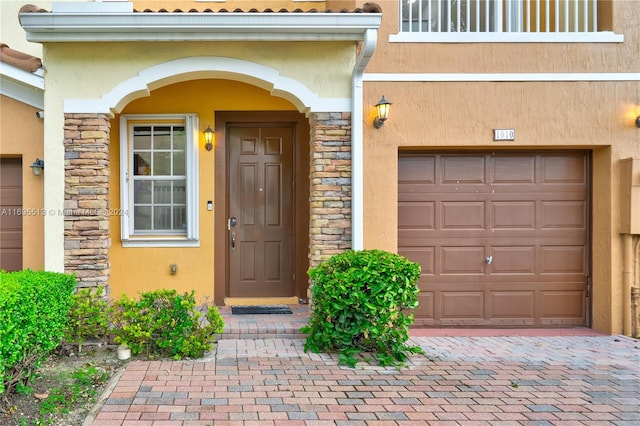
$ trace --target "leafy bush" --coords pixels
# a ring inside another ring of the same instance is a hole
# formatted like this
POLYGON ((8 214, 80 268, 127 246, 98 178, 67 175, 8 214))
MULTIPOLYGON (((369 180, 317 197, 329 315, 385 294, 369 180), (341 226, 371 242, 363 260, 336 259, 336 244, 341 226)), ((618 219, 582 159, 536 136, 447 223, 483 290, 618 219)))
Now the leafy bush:
POLYGON ((405 362, 408 353, 422 353, 421 348, 407 345, 409 325, 413 322, 413 313, 405 311, 417 307, 419 290, 416 284, 420 275, 420 266, 399 255, 379 250, 354 251, 350 250, 334 256, 309 271, 313 283, 312 292, 313 307, 311 311, 309 324, 300 331, 310 334, 305 343, 305 351, 320 352, 338 351, 340 358, 340 363, 355 366, 358 354, 373 353, 381 365, 397 365, 405 362))
POLYGON ((17 272, 0 271, 0 393, 3 399, 3 405, 7 404, 10 396, 18 386, 26 384, 34 370, 45 360, 47 355, 60 343, 67 323, 72 294, 76 283, 75 277, 71 275, 51 272, 38 272, 26 270, 17 272))
POLYGON ((212 348, 215 334, 222 333, 224 326, 224 322, 216 307, 205 304, 205 319, 201 318, 202 314, 196 307, 194 292, 179 294, 174 290, 159 290, 150 292, 141 293, 139 300, 135 300, 124 295, 113 304, 113 324, 116 343, 127 345, 134 356, 145 352, 149 356, 168 356, 178 359, 185 357, 197 358, 203 356, 204 352, 212 348))
POLYGON ((110 308, 108 302, 104 297, 105 289, 101 286, 96 288, 87 288, 78 290, 72 297, 72 304, 69 314, 69 321, 65 333, 64 338, 66 342, 78 345, 80 351, 84 342, 89 338, 96 339, 106 339, 109 331, 110 319, 110 308))

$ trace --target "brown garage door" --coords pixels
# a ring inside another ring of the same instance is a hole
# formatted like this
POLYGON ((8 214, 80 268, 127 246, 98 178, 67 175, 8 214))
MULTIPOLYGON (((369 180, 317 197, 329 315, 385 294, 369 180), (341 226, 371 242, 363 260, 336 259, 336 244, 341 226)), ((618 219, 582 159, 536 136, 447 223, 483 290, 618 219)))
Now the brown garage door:
POLYGON ((22 167, 21 159, 0 159, 0 268, 9 271, 22 270, 22 214, 22 167))
POLYGON ((582 152, 511 153, 401 153, 399 157, 398 202, 398 253, 422 264, 420 303, 414 324, 441 326, 518 326, 523 327, 586 326, 586 302, 588 274, 588 153, 582 152))

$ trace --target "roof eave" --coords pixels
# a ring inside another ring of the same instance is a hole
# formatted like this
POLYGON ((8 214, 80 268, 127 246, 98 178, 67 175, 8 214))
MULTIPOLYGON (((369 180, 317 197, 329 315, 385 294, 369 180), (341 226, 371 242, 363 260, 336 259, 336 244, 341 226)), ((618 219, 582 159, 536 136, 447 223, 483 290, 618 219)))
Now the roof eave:
POLYGON ((27 40, 34 42, 60 42, 195 41, 363 41, 366 30, 379 28, 381 21, 381 13, 179 13, 132 13, 20 13, 20 21, 27 34, 27 40))
POLYGON ((12 98, 29 105, 42 109, 44 104, 44 79, 40 69, 35 73, 30 73, 6 63, 0 62, 0 94, 12 98))

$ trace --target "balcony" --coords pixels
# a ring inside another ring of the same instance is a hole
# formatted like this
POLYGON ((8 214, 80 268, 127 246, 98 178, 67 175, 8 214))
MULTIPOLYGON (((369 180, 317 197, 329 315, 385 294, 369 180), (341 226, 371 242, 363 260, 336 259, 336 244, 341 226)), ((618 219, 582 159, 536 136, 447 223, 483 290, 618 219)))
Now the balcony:
POLYGON ((609 31, 603 31, 598 20, 598 0, 400 0, 400 33, 389 36, 391 42, 577 42, 623 42, 623 36, 609 31))

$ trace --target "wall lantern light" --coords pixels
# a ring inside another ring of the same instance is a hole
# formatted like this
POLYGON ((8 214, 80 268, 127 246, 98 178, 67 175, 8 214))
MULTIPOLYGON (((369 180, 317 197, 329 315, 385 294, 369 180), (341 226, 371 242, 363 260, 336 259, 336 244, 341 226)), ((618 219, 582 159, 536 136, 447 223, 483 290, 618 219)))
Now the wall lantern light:
POLYGON ((209 125, 208 126, 203 132, 205 139, 205 147, 207 151, 211 151, 213 147, 213 141, 214 131, 211 129, 209 125))
POLYGON ((374 120, 374 127, 378 129, 382 127, 384 123, 388 118, 390 109, 391 102, 388 101, 383 95, 382 97, 375 106, 376 108, 376 117, 374 120))
POLYGON ((640 115, 636 117, 635 123, 636 127, 640 128, 640 115))
POLYGON ((32 168, 32 172, 34 176, 39 176, 42 174, 44 167, 44 160, 39 159, 37 158, 30 167, 32 168))

